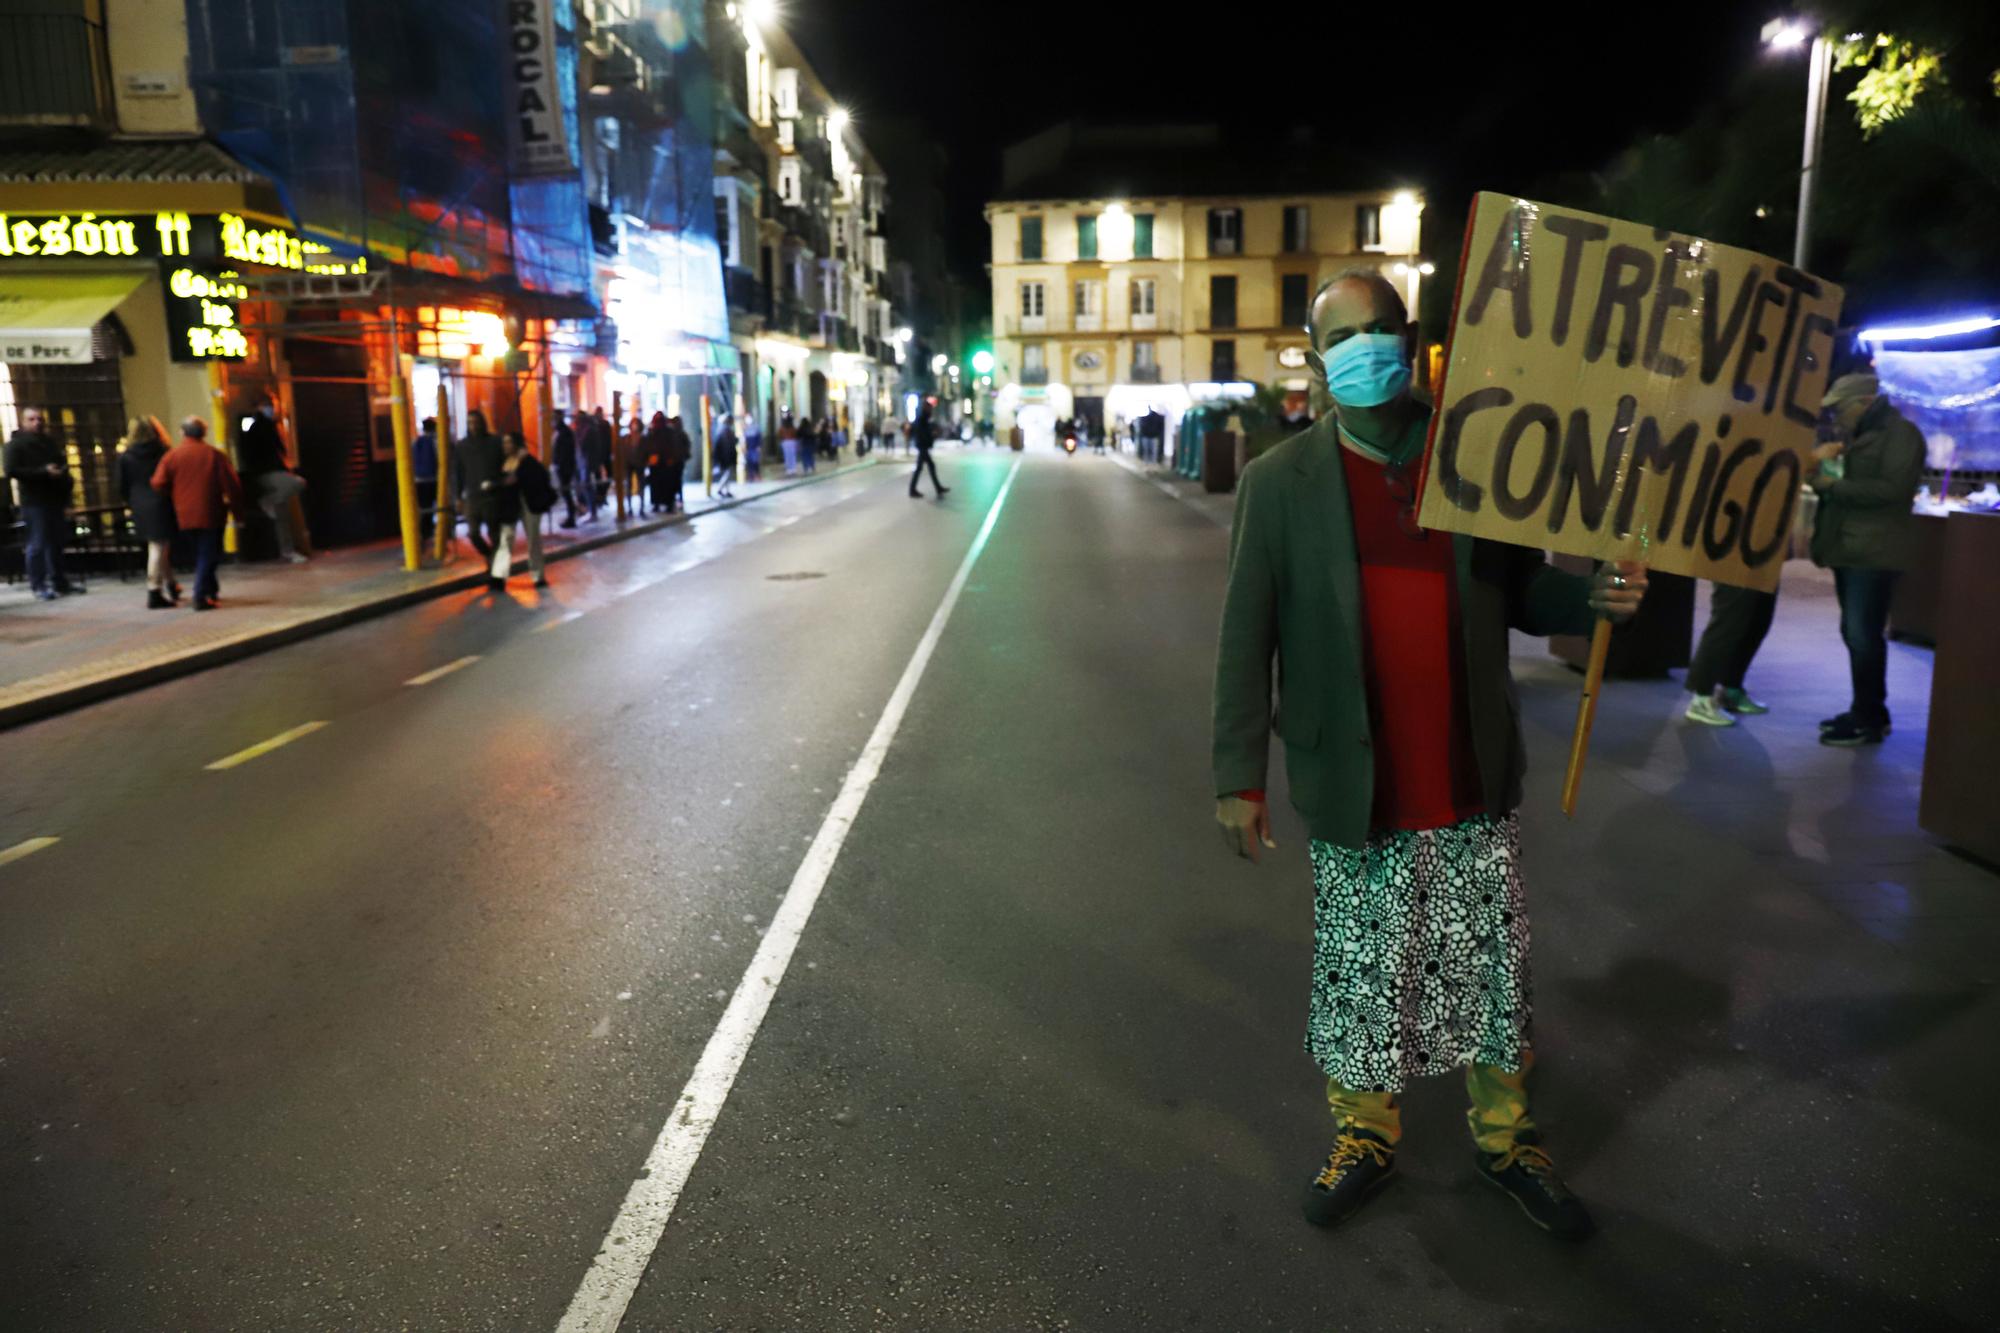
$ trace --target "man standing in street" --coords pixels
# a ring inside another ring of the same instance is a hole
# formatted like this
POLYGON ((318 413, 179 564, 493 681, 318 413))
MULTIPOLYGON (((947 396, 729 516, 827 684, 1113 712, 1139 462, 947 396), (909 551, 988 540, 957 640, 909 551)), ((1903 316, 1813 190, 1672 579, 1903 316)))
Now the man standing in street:
POLYGON ((420 531, 422 538, 428 541, 433 532, 439 458, 437 443, 437 424, 434 417, 425 417, 422 422, 420 432, 412 446, 412 460, 416 498, 420 517, 420 531))
POLYGON ((1886 702, 1887 626, 1891 601, 1900 572, 1910 567, 1914 537, 1912 507, 1927 453, 1921 432, 1880 393, 1879 380, 1871 373, 1842 375, 1830 385, 1821 407, 1830 416, 1838 438, 1814 451, 1821 466, 1810 482, 1820 498, 1810 552, 1815 563, 1833 570, 1841 617, 1841 633, 1850 657, 1852 701, 1848 711, 1820 722, 1821 743, 1844 748, 1881 743, 1892 727, 1886 702))
POLYGON ((1507 1193, 1544 1231, 1578 1240, 1593 1228, 1587 1211, 1562 1183, 1530 1120, 1525 1079, 1531 1066, 1528 929, 1519 863, 1518 807, 1525 756, 1509 672, 1509 629, 1540 635, 1590 632, 1593 612, 1618 619, 1635 613, 1646 584, 1643 567, 1625 562, 1587 578, 1552 570, 1537 551, 1420 528, 1417 483, 1430 412, 1409 394, 1416 331, 1394 286, 1369 269, 1331 280, 1311 303, 1308 363, 1327 385, 1337 409, 1254 460, 1239 482, 1214 697, 1214 781, 1218 820, 1232 851, 1253 861, 1274 844, 1264 790, 1273 723, 1284 742, 1292 802, 1308 825, 1315 890, 1315 950, 1305 1048, 1327 1076, 1336 1143, 1303 1195, 1306 1220, 1326 1227, 1346 1219, 1393 1176, 1401 1130, 1399 1099, 1409 1079, 1465 1067, 1479 1177, 1507 1193), (1282 691, 1274 709, 1272 660, 1282 691))
POLYGON ((931 453, 934 442, 934 430, 928 404, 920 407, 909 433, 917 454, 917 461, 910 483, 909 494, 911 498, 920 498, 920 484, 927 467, 938 499, 942 499, 949 489, 940 482, 931 453))
POLYGON ((581 420, 584 432, 581 442, 588 488, 590 517, 594 520, 607 498, 612 456, 612 432, 603 407, 599 406, 593 414, 581 420))
POLYGON ((290 563, 303 563, 307 558, 298 552, 292 525, 291 503, 306 489, 305 480, 287 466, 282 439, 275 422, 275 406, 269 399, 259 401, 239 438, 238 450, 243 480, 258 506, 272 522, 281 558, 290 563))
POLYGON ((153 489, 170 499, 178 527, 194 543, 196 562, 193 610, 215 609, 219 592, 218 567, 222 551, 223 529, 231 512, 243 514, 243 491, 238 477, 225 454, 206 441, 208 426, 200 417, 189 417, 182 422, 182 440, 160 460, 152 479, 153 489))
POLYGON ((25 556, 29 583, 36 599, 47 601, 82 591, 80 586, 71 584, 63 567, 62 554, 66 536, 67 508, 73 484, 61 447, 47 431, 47 413, 38 407, 23 408, 18 426, 0 452, 0 466, 13 486, 26 528, 25 556))
POLYGON ((454 447, 455 492, 460 512, 467 517, 467 538, 481 558, 489 563, 488 589, 504 589, 505 581, 492 575, 490 562, 499 543, 505 539, 506 526, 517 516, 503 513, 505 457, 502 441, 489 431, 483 411, 474 408, 467 413, 468 435, 454 447))

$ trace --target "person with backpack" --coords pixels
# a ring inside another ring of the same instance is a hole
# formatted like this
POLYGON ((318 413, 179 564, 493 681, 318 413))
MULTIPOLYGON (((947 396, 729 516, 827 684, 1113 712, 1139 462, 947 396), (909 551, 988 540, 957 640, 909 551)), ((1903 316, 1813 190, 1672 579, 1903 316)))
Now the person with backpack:
POLYGON ((170 549, 178 531, 171 497, 153 488, 152 479, 168 449, 161 424, 151 417, 134 417, 130 421, 117 461, 116 480, 118 495, 130 511, 133 532, 147 547, 148 609, 170 609, 178 603, 182 589, 172 576, 170 549))
POLYGON ((559 498, 546 466, 528 451, 521 432, 511 431, 504 436, 500 510, 502 515, 501 541, 508 540, 516 515, 526 531, 530 567, 535 588, 548 587, 541 528, 544 515, 551 512, 559 498))

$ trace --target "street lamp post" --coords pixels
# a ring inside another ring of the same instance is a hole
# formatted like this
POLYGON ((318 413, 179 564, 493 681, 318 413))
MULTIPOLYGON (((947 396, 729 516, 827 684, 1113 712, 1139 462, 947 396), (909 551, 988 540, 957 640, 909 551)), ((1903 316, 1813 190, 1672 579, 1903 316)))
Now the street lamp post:
POLYGON ((1832 47, 1823 34, 1813 32, 1803 21, 1795 19, 1775 19, 1765 25, 1762 36, 1767 45, 1786 50, 1809 44, 1807 100, 1793 266, 1802 271, 1808 267, 1813 193, 1823 145, 1824 120, 1831 73, 1832 47))

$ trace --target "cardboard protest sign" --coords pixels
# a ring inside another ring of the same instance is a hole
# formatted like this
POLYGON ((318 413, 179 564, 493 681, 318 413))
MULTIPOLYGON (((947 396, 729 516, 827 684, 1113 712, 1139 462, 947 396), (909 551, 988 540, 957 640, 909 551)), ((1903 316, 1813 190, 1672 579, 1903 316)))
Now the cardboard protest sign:
POLYGON ((1654 228, 1484 192, 1472 210, 1447 361, 1433 419, 1420 521, 1425 526, 1587 557, 1644 559, 1652 568, 1767 590, 1777 587, 1826 384, 1842 295, 1839 287, 1760 254, 1654 228))

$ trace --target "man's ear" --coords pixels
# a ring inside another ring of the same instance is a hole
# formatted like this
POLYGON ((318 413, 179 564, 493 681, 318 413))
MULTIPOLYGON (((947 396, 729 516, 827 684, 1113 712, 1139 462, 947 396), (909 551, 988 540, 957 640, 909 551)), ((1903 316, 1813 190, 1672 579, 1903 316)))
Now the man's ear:
POLYGON ((1311 371, 1315 380, 1323 382, 1326 374, 1324 361, 1320 353, 1316 349, 1308 348, 1305 353, 1306 365, 1311 371))
POLYGON ((1406 359, 1413 362, 1421 345, 1420 328, 1417 320, 1411 320, 1406 323, 1403 333, 1405 347, 1406 359))

